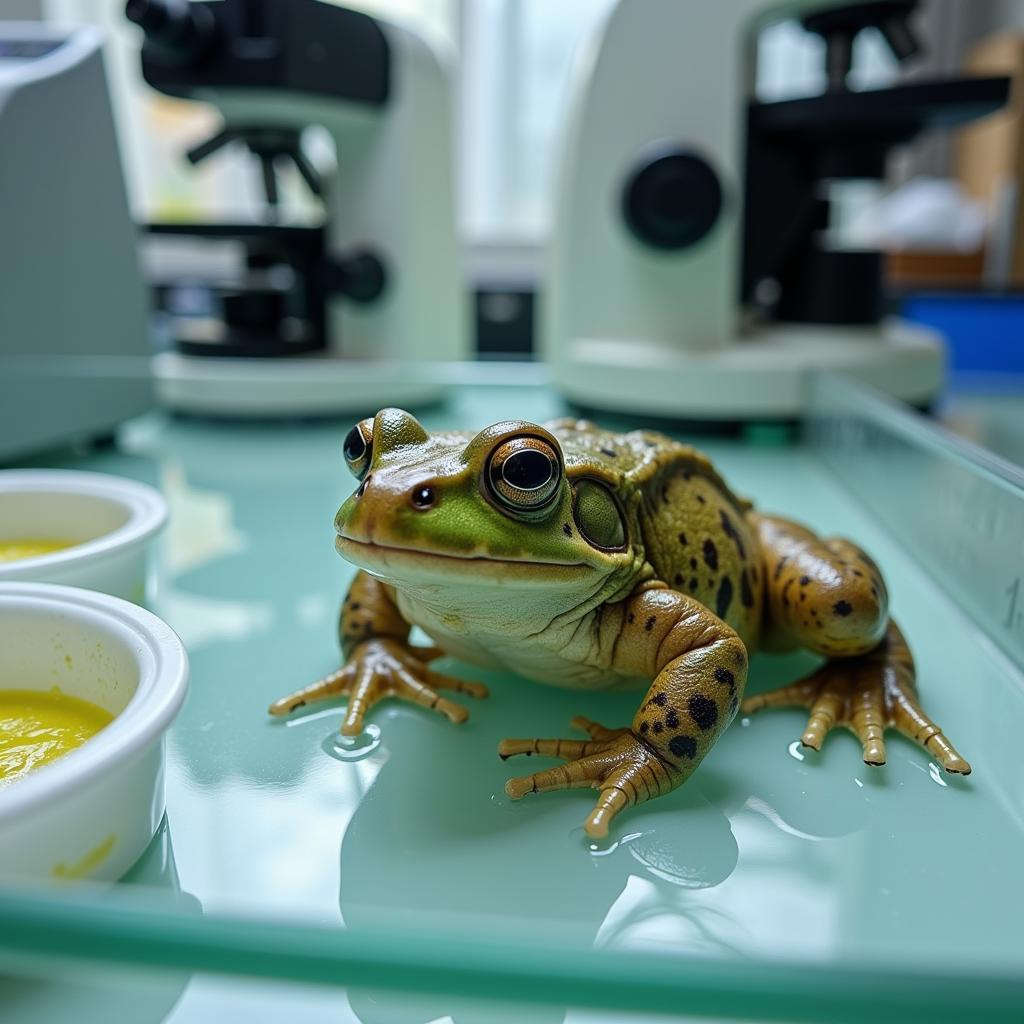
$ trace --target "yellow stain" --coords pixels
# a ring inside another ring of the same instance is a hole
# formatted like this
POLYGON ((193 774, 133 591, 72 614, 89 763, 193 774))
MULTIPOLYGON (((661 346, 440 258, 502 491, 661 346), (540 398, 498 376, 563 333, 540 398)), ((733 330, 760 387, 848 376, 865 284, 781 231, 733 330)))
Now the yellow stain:
POLYGON ((102 864, 109 856, 116 842, 116 833, 110 835, 78 861, 69 866, 61 862, 53 867, 52 874, 54 878, 69 880, 82 879, 102 864))
POLYGON ((0 541, 0 562, 4 562, 36 557, 75 546, 79 542, 69 540, 46 538, 25 538, 17 540, 0 541))

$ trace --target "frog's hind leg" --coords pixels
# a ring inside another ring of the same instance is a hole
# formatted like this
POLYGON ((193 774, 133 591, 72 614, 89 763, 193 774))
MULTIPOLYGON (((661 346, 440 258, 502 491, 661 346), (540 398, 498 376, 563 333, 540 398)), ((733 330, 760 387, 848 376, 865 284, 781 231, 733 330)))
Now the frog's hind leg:
POLYGON ((764 549, 767 580, 765 636, 766 646, 779 648, 799 646, 831 658, 821 668, 794 684, 746 699, 740 709, 747 714, 766 707, 805 707, 811 712, 800 742, 818 751, 830 729, 841 725, 851 730, 861 742, 865 764, 880 765, 886 762, 884 731, 892 727, 929 751, 949 773, 968 774, 972 769, 922 709, 918 698, 914 662, 903 635, 888 615, 888 597, 883 579, 871 559, 860 548, 842 539, 821 539, 795 523, 751 513, 764 549))

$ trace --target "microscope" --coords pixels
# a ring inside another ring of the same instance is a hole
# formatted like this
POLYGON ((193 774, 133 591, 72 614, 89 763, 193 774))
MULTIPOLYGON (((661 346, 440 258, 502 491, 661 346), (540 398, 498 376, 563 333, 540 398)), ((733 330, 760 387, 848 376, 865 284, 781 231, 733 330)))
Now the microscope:
POLYGON ((128 0, 124 13, 145 32, 141 58, 144 80, 161 93, 213 104, 224 118, 221 131, 188 151, 189 162, 201 163, 229 144, 248 148, 261 169, 267 209, 260 221, 151 224, 152 233, 229 240, 244 251, 244 275, 218 285, 213 315, 174 318, 172 347, 154 358, 157 398, 180 412, 246 417, 348 414, 396 404, 415 406, 438 399, 442 389, 432 365, 466 357, 469 308, 456 236, 450 86, 446 69, 425 41, 408 31, 362 13, 319 0, 128 0), (324 208, 322 224, 296 224, 279 215, 278 169, 292 165, 324 208), (328 131, 335 148, 334 168, 323 176, 304 150, 303 131, 314 124, 328 131))
POLYGON ((997 110, 1009 95, 1007 78, 952 78, 857 92, 846 87, 854 40, 862 30, 876 29, 901 62, 918 50, 908 21, 916 3, 900 0, 856 2, 737 0, 727 3, 685 3, 678 0, 618 0, 579 63, 556 189, 541 339, 557 387, 581 407, 704 422, 797 418, 803 413, 811 371, 828 370, 850 374, 900 399, 925 407, 943 383, 943 340, 931 331, 883 316, 883 254, 844 247, 833 227, 837 209, 850 183, 881 180, 889 151, 929 128, 944 128, 997 110), (795 16, 824 39, 828 87, 820 96, 762 103, 752 96, 757 36, 772 21, 795 16))

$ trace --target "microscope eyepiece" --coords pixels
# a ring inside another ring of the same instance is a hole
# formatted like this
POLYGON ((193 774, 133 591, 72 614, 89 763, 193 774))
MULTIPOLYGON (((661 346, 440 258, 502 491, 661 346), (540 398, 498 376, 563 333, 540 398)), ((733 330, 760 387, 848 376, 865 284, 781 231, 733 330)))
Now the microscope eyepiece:
POLYGON ((194 4, 186 0, 127 0, 125 7, 125 16, 143 29, 147 41, 166 62, 180 65, 193 63, 203 56, 213 38, 215 31, 215 19, 205 5, 194 4))

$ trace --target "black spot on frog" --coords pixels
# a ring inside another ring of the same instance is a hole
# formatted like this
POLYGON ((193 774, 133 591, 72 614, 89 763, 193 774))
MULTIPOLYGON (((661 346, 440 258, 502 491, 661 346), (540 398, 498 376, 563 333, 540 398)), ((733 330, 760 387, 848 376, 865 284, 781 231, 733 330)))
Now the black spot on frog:
POLYGON ((710 569, 714 570, 718 570, 718 552, 716 546, 710 538, 704 541, 702 549, 704 560, 710 569))
POLYGON ((741 574, 740 582, 741 598, 741 602, 744 607, 748 609, 753 608, 754 604, 754 598, 747 570, 744 569, 741 574))
POLYGON ((718 708, 714 701, 700 694, 695 694, 688 700, 688 709, 690 716, 699 727, 705 731, 710 730, 718 721, 718 708))
POLYGON ((745 549, 741 538, 732 521, 724 510, 720 510, 720 520, 724 532, 735 544, 741 559, 745 559, 745 549))
POLYGON ((675 735, 669 743, 669 749, 672 754, 677 757, 684 757, 691 759, 696 756, 697 748, 696 740, 692 736, 675 735))
POLYGON ((717 667, 714 672, 715 680, 728 686, 731 691, 735 691, 735 678, 733 673, 729 670, 721 667, 717 667))
POLYGON ((716 596, 716 613, 719 618, 724 618, 728 611, 733 595, 733 585, 731 580, 728 576, 724 576, 721 581, 716 596))

